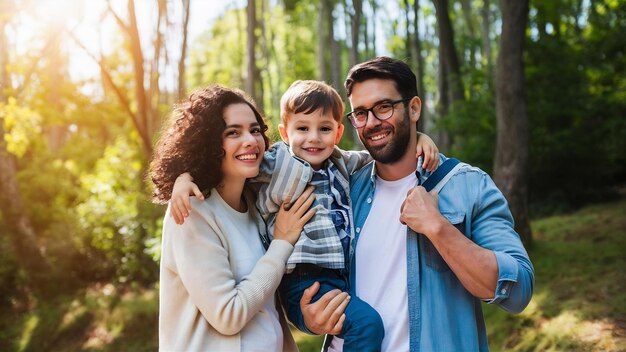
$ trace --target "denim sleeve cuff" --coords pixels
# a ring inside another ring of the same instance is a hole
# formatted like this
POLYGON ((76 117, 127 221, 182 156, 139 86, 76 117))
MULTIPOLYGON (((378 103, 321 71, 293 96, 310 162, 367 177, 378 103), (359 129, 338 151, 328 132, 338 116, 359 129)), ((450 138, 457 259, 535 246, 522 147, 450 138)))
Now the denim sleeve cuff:
POLYGON ((494 296, 492 299, 484 300, 487 304, 497 303, 509 297, 511 289, 514 283, 517 282, 518 270, 518 263, 513 257, 506 253, 500 252, 495 252, 498 268, 498 280, 494 296))

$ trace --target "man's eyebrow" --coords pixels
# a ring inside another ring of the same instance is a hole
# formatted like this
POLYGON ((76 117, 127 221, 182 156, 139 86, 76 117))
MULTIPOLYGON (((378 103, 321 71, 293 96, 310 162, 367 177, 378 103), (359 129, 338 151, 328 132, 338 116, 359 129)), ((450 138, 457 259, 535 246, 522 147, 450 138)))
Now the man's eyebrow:
MULTIPOLYGON (((394 100, 390 98, 384 98, 375 102, 370 108, 376 105, 385 102, 389 102, 394 100)), ((361 105, 354 108, 353 111, 356 110, 363 110, 368 109, 361 105)))

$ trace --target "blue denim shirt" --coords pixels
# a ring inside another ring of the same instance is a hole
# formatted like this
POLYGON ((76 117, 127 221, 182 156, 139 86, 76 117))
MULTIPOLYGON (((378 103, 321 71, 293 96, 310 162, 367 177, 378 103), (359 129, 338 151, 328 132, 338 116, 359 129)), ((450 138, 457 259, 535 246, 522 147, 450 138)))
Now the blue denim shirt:
MULTIPOLYGON (((481 305, 481 301, 466 290, 427 238, 414 232, 408 227, 407 242, 407 278, 411 351, 485 351, 489 350, 481 305)), ((480 246, 492 250, 496 256, 499 273, 497 286, 492 299, 484 301, 490 304, 496 304, 508 312, 519 313, 526 307, 532 296, 534 280, 534 271, 527 253, 513 227, 513 220, 505 198, 488 175, 480 169, 465 165, 452 177, 439 193, 439 211, 466 236, 480 246)), ((359 235, 371 208, 375 187, 376 171, 373 162, 352 175, 350 179, 355 231, 352 253, 358 244, 359 235)), ((420 185, 431 175, 423 170, 419 162, 416 172, 420 185)), ((351 287, 355 287, 355 263, 359 258, 351 257, 351 287)), ((448 158, 440 154, 440 165, 448 158)))

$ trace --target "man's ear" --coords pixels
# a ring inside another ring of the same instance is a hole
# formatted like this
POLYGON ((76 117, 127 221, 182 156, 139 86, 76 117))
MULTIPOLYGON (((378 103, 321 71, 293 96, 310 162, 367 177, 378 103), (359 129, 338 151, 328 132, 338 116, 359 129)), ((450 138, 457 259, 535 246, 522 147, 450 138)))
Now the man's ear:
POLYGON ((342 136, 344 131, 344 126, 341 122, 340 124, 339 122, 337 132, 335 140, 335 145, 337 145, 341 139, 342 136))
POLYGON ((286 127, 283 123, 280 123, 278 126, 279 132, 282 139, 285 143, 289 144, 289 140, 287 132, 286 127))
POLYGON ((412 122, 416 122, 419 120, 421 112, 421 100, 420 98, 416 96, 410 102, 409 108, 410 110, 410 118, 412 122))

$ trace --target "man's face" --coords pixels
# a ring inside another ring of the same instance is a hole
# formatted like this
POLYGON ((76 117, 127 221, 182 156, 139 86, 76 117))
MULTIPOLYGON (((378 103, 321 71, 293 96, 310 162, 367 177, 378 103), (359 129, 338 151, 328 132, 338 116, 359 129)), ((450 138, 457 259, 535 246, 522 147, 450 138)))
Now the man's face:
MULTIPOLYGON (((415 121, 409 117, 409 110, 402 102, 394 106, 393 116, 381 122, 369 112, 366 125, 357 129, 359 138, 374 159, 378 162, 386 164, 394 163, 403 157, 409 144, 411 135, 415 133, 415 121)), ((368 109, 381 102, 398 100, 402 98, 393 81, 380 79, 371 79, 353 85, 352 93, 349 99, 353 110, 358 109, 368 109)))

